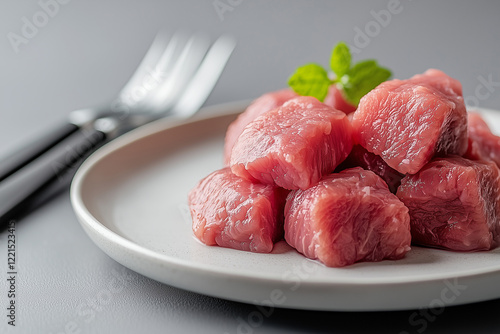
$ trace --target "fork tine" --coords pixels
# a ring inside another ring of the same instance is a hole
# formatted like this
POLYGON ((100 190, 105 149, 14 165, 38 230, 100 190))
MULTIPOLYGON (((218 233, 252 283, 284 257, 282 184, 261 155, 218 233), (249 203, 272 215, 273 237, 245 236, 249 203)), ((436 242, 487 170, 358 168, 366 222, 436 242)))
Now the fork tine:
POLYGON ((130 103, 131 96, 134 94, 134 90, 142 84, 146 75, 160 64, 164 67, 168 56, 164 55, 168 52, 172 52, 178 41, 179 37, 178 33, 174 34, 167 43, 168 40, 166 31, 159 31, 156 35, 145 55, 142 59, 139 65, 128 81, 121 90, 118 95, 119 99, 130 103))
POLYGON ((163 112, 169 108, 176 101, 196 70, 197 70, 210 46, 210 42, 208 37, 201 33, 197 33, 190 38, 186 43, 172 69, 164 79, 164 80, 156 89, 151 91, 148 97, 144 100, 147 104, 146 108, 154 112, 163 112))
POLYGON ((235 39, 227 35, 223 35, 216 40, 208 52, 203 62, 200 66, 198 70, 191 79, 183 94, 172 109, 171 113, 184 118, 192 116, 203 104, 217 82, 224 69, 226 64, 236 45, 235 39))
POLYGON ((152 64, 151 66, 157 76, 164 76, 171 70, 175 60, 179 49, 182 42, 185 38, 184 34, 180 32, 176 32, 172 37, 170 41, 154 66, 152 64))

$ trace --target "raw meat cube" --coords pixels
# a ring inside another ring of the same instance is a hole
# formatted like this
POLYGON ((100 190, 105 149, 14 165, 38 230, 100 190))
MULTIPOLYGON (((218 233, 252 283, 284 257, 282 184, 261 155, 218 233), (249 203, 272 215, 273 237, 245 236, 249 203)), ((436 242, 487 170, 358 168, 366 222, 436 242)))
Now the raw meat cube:
POLYGON ((500 168, 500 137, 493 134, 487 124, 483 119, 480 114, 473 112, 468 112, 468 120, 469 140, 468 149, 464 157, 474 160, 490 160, 496 163, 500 168))
POLYGON ((382 83, 362 98, 352 121, 355 141, 372 153, 381 156, 389 166, 404 174, 413 174, 417 172, 435 156, 444 156, 453 154, 463 155, 467 149, 467 115, 461 91, 460 83, 440 71, 432 70, 407 80, 393 80, 382 83))
MULTIPOLYGON (((247 125, 257 117, 266 112, 281 106, 287 101, 298 96, 296 93, 289 89, 281 90, 265 94, 255 100, 243 113, 239 115, 237 119, 230 124, 226 132, 224 150, 224 161, 225 165, 230 165, 230 160, 231 152, 234 145, 239 136, 247 125)), ((347 114, 351 113, 356 110, 356 107, 347 102, 340 91, 335 85, 331 85, 329 89, 328 94, 325 99, 324 103, 347 114)))
POLYGON ((393 193, 395 193, 400 184, 401 179, 405 176, 387 165, 383 159, 379 156, 367 151, 366 149, 359 145, 354 145, 353 149, 345 161, 337 167, 336 171, 338 172, 348 168, 359 167, 373 172, 382 178, 387 183, 389 190, 393 193))
POLYGON ((275 184, 286 189, 305 189, 318 182, 323 175, 333 172, 336 166, 344 160, 352 149, 352 131, 350 123, 345 114, 321 103, 314 97, 298 97, 286 102, 283 106, 261 115, 248 125, 238 139, 233 149, 231 157, 231 168, 234 173, 243 178, 268 184, 275 184))
POLYGON ((193 230, 195 235, 199 240, 208 245, 213 245, 255 252, 271 252, 274 242, 280 239, 283 234, 283 210, 286 197, 288 192, 272 185, 256 184, 235 175, 227 167, 212 173, 202 180, 198 184, 190 193, 188 197, 191 215, 193 220, 193 230))
POLYGON ((334 84, 329 87, 327 96, 325 98, 324 103, 330 106, 347 114, 354 112, 357 107, 348 102, 342 94, 341 90, 334 84))
POLYGON ((401 259, 410 249, 411 240, 408 210, 394 194, 390 193, 384 181, 374 173, 357 167, 327 176, 316 185, 306 190, 299 190, 293 191, 289 194, 285 208, 285 238, 288 243, 309 258, 318 259, 329 267, 339 267, 349 265, 361 261, 380 261, 384 259, 401 259))
POLYGON ((461 83, 457 80, 447 75, 443 72, 439 70, 435 69, 429 69, 422 74, 418 74, 413 76, 410 80, 415 84, 420 84, 429 85, 435 88, 440 91, 444 94, 449 95, 463 96, 461 83))
POLYGON ((270 110, 279 107, 289 100, 297 96, 298 95, 289 89, 284 89, 279 91, 268 93, 261 96, 251 103, 243 113, 239 115, 237 119, 230 124, 226 132, 224 150, 224 159, 225 165, 229 165, 231 153, 233 147, 239 136, 247 125, 257 117, 270 110))
POLYGON ((498 245, 500 230, 500 172, 498 168, 493 162, 473 161, 460 157, 437 158, 425 166, 416 175, 408 175, 404 177, 398 190, 397 195, 409 209, 411 220, 412 243, 458 251, 467 251, 488 250, 498 245))

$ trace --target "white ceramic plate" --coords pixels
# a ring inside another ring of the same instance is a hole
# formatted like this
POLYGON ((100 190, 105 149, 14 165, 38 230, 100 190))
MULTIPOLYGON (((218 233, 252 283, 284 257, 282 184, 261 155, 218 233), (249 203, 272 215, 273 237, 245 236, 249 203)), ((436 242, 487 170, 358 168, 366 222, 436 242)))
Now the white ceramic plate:
MULTIPOLYGON (((105 146, 89 158, 80 169, 74 179, 71 192, 72 203, 77 216, 87 234, 109 256, 130 269, 156 280, 176 287, 226 299, 270 306, 317 310, 394 310, 467 303, 500 297, 500 248, 490 252, 460 253, 414 247, 403 260, 356 264, 345 268, 328 268, 299 254, 283 242, 277 244, 272 254, 259 254, 203 245, 193 237, 187 206, 187 193, 202 178, 222 166, 223 137, 227 126, 246 105, 241 103, 216 107, 200 113, 213 115, 187 123, 175 125, 167 121, 160 121, 137 130, 105 146)), ((484 111, 490 123, 500 125, 500 113, 484 111)))

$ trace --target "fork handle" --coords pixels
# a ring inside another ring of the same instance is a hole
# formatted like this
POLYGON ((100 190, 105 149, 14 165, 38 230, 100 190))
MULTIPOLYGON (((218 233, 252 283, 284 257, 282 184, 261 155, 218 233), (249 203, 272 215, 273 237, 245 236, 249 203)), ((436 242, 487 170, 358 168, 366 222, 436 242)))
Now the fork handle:
POLYGON ((37 199, 45 188, 53 187, 55 182, 61 185, 67 186, 77 168, 87 156, 104 143, 108 137, 107 133, 91 128, 93 129, 81 129, 70 135, 65 139, 45 152, 46 153, 33 160, 23 168, 1 182, 0 183, 0 227, 9 221, 8 220, 13 219, 24 210, 30 207, 31 203, 37 199))
POLYGON ((80 128, 76 125, 71 123, 63 123, 35 140, 22 148, 1 159, 0 162, 0 182, 4 181, 7 178, 17 172, 42 155, 67 137, 76 132, 80 128))

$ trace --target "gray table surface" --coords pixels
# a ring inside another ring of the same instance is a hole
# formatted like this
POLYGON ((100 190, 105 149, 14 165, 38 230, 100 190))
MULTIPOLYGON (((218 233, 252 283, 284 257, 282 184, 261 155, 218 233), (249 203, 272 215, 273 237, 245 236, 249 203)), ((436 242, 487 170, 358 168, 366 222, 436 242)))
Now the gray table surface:
MULTIPOLYGON (((287 78, 297 65, 313 61, 327 65, 331 47, 342 39, 359 50, 354 59, 374 58, 393 69, 396 78, 405 78, 431 67, 442 69, 462 82, 467 103, 500 110, 500 1, 419 1, 415 0, 355 1, 255 1, 248 0, 170 1, 151 0, 139 1, 61 1, 56 6, 54 0, 2 1, 0 10, 0 155, 9 151, 64 119, 68 111, 97 104, 113 97, 135 67, 158 29, 204 30, 214 37, 222 33, 231 33, 238 41, 238 45, 220 81, 207 101, 207 105, 257 97, 262 93, 284 87, 287 78), (40 27, 28 34, 24 25, 39 19, 40 27), (45 22, 39 13, 44 8, 52 13, 45 22), (12 42, 13 33, 24 39, 16 44, 12 42), (393 8, 390 17, 377 14, 393 8)), ((255 310, 255 306, 208 297, 161 284, 131 271, 114 262, 91 242, 75 219, 67 191, 17 223, 17 245, 16 327, 7 325, 7 233, 0 233, 0 333, 9 333, 335 333, 358 332, 383 333, 499 333, 500 300, 447 308, 435 313, 416 310, 370 313, 320 312, 277 309, 261 323, 249 325, 248 318, 255 310), (122 285, 111 295, 106 293, 108 286, 119 275, 122 285), (80 315, 82 305, 92 305, 92 314, 80 315)))

